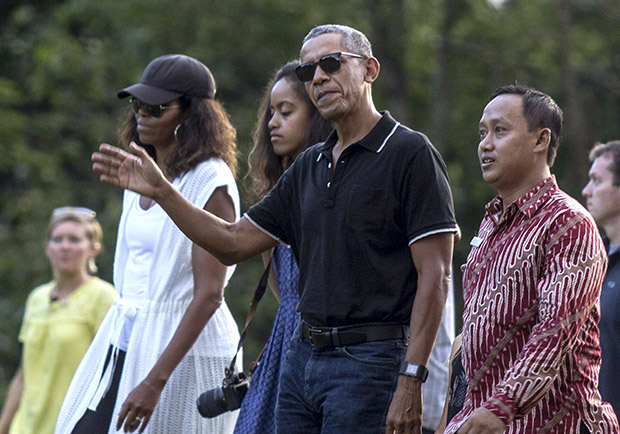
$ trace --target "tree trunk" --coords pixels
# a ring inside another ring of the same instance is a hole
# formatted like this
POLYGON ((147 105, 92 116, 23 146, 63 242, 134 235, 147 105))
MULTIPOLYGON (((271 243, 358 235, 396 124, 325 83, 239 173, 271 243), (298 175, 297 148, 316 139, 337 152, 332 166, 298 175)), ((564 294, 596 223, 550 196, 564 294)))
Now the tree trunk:
POLYGON ((570 28, 571 22, 571 10, 570 3, 562 0, 556 0, 557 5, 559 28, 559 49, 561 73, 564 78, 563 85, 566 100, 564 111, 564 128, 562 144, 559 151, 569 157, 562 159, 573 163, 573 170, 570 177, 564 180, 574 185, 567 186, 567 190, 579 191, 586 181, 589 166, 588 159, 589 148, 592 143, 588 143, 587 123, 584 118, 584 114, 579 97, 579 80, 577 74, 572 64, 573 51, 570 28))
POLYGON ((411 93, 406 77, 405 68, 403 62, 405 51, 404 44, 405 26, 404 22, 405 14, 405 0, 378 1, 370 0, 367 3, 371 18, 373 51, 381 64, 381 75, 387 101, 387 108, 396 119, 406 124, 412 124, 412 112, 410 107, 411 93))
POLYGON ((452 46, 452 28, 457 16, 457 8, 460 0, 443 0, 443 18, 441 30, 440 44, 437 51, 437 65, 433 80, 433 94, 431 112, 431 123, 433 135, 432 139, 434 144, 440 152, 444 152, 447 145, 447 133, 449 129, 450 121, 450 99, 448 69, 448 62, 450 57, 452 46))

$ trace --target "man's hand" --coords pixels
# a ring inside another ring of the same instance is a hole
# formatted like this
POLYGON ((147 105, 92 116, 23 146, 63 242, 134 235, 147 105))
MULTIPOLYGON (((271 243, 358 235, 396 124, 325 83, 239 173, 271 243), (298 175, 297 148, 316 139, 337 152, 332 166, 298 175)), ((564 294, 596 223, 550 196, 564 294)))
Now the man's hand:
POLYGON ((416 378, 404 375, 399 375, 398 384, 390 405, 387 417, 386 430, 386 434, 409 434, 413 433, 417 434, 421 434, 422 412, 422 381, 416 378))
POLYGON ((457 433, 460 434, 500 434, 504 432, 507 426, 496 416, 488 410, 482 407, 475 410, 470 417, 460 428, 457 433))
POLYGON ((160 168, 144 149, 132 142, 130 146, 131 153, 107 144, 101 144, 98 152, 92 153, 93 171, 100 173, 100 181, 118 187, 131 190, 148 197, 157 200, 157 194, 166 182, 165 178, 160 168))

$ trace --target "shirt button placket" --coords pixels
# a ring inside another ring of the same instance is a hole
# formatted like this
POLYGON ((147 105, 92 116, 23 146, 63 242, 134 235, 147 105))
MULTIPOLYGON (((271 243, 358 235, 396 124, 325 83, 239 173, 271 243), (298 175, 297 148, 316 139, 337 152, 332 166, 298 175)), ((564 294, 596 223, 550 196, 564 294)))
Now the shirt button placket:
MULTIPOLYGON (((333 177, 333 173, 331 171, 332 167, 332 163, 330 162, 329 162, 327 167, 328 167, 329 170, 330 168, 330 174, 331 176, 329 177, 333 177)), ((326 185, 327 188, 330 188, 331 182, 332 181, 328 181, 326 185)))

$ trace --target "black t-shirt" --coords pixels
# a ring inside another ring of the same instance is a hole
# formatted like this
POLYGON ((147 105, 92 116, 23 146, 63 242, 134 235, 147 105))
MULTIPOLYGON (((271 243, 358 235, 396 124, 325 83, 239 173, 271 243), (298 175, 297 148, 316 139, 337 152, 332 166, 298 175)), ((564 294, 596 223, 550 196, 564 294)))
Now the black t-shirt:
POLYGON ((425 135, 396 123, 386 111, 375 127, 360 141, 347 147, 340 156, 336 170, 332 170, 332 149, 338 139, 335 130, 324 143, 315 145, 299 155, 291 167, 285 172, 272 192, 247 212, 246 217, 256 226, 281 242, 291 245, 300 269, 300 302, 298 308, 304 320, 315 326, 338 326, 377 322, 408 324, 417 286, 417 273, 413 265, 409 244, 427 235, 456 231, 452 197, 445 166, 439 154, 425 135))

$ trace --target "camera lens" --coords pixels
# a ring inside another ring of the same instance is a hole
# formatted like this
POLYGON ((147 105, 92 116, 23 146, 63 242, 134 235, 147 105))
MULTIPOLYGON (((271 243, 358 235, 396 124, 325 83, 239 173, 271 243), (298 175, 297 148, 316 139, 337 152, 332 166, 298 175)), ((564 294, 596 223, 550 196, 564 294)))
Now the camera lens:
POLYGON ((196 401, 197 408, 202 417, 209 418, 215 417, 227 411, 228 410, 226 402, 225 402, 222 388, 216 388, 207 391, 201 394, 196 401))

